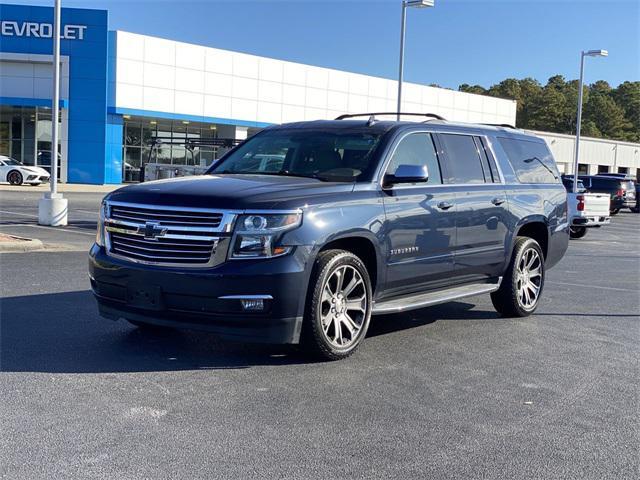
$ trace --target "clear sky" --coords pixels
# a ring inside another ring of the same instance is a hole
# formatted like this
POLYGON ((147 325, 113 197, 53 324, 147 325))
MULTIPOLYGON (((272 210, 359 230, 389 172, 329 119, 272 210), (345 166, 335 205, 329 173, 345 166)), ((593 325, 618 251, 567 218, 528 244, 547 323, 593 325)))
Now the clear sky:
MULTIPOLYGON (((607 80, 614 86, 626 80, 640 81, 640 0, 492 0, 436 0, 436 8, 408 9, 405 80, 454 88, 462 83, 479 84, 487 87, 507 77, 533 77, 544 83, 553 74, 562 74, 568 79, 577 78, 580 49, 608 49, 610 57, 589 59, 586 81, 607 80)), ((108 9, 110 29, 118 29, 304 63, 396 79, 400 23, 400 0, 211 0, 205 1, 151 0, 62 0, 63 6, 108 9)), ((6 3, 52 5, 54 0, 0 0, 6 3)))

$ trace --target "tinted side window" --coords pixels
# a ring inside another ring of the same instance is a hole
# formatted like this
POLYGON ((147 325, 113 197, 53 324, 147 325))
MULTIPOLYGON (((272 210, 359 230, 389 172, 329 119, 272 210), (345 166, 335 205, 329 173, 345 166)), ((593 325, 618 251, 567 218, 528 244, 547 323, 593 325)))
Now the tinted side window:
POLYGON ((442 183, 439 165, 435 147, 431 135, 426 133, 415 133, 407 136, 400 141, 390 161, 387 172, 391 174, 394 174, 399 165, 427 165, 429 177, 427 184, 440 184, 442 183))
POLYGON ((447 169, 449 173, 446 183, 464 184, 465 183, 486 183, 480 158, 473 136, 452 134, 441 134, 440 137, 447 156, 447 169))
POLYGON ((551 153, 545 143, 541 142, 499 137, 498 140, 506 153, 520 183, 558 183, 559 175, 551 153))

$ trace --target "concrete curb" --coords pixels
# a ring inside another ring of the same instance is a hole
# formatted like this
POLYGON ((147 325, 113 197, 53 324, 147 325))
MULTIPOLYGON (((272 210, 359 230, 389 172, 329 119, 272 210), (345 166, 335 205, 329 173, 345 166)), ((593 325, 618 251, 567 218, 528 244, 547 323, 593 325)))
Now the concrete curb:
POLYGON ((42 241, 35 239, 31 239, 13 236, 12 237, 16 238, 16 241, 0 241, 0 253, 14 253, 34 251, 41 250, 44 248, 42 241))
MULTIPOLYGON (((126 185, 99 185, 77 184, 58 184, 58 192, 63 193, 107 193, 126 185)), ((35 192, 44 193, 50 191, 50 187, 48 183, 37 186, 31 186, 27 185, 15 186, 0 183, 0 192, 10 191, 13 192, 35 192)))

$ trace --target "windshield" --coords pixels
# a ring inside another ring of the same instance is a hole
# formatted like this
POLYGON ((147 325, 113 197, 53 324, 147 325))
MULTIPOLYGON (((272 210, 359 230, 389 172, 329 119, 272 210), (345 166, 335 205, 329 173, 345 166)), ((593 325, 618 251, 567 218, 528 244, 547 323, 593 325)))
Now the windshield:
POLYGON ((23 164, 20 162, 12 158, 5 157, 0 159, 6 165, 11 165, 20 166, 23 164))
POLYGON ((381 137, 381 132, 335 131, 304 129, 277 129, 263 132, 248 140, 211 169, 208 173, 257 174, 303 176, 327 181, 346 182, 353 182, 376 166, 372 164, 373 152, 381 137))

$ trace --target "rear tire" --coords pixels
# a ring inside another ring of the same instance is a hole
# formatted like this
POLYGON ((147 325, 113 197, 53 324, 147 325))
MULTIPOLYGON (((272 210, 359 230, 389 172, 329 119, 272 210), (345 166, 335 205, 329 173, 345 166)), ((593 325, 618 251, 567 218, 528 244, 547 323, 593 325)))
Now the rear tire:
POLYGON ((544 284, 545 274, 544 256, 541 248, 537 241, 528 237, 517 237, 514 247, 510 263, 504 275, 500 288, 491 294, 492 303, 500 315, 504 317, 523 317, 528 316, 534 312, 538 305, 544 284))
POLYGON ((587 228, 585 227, 575 226, 577 227, 571 226, 570 229, 570 238, 574 239, 578 239, 583 237, 585 236, 587 232, 587 228))
POLYGON ((336 249, 321 252, 316 260, 313 273, 311 277, 301 338, 302 347, 323 360, 339 360, 350 356, 358 347, 365 337, 370 322, 372 291, 369 274, 363 262, 351 252, 336 249))
POLYGON ((632 211, 630 212, 636 213, 640 213, 640 207, 634 207, 630 209, 632 211))
POLYGON ((18 186, 18 185, 22 185, 23 181, 23 177, 21 173, 18 171, 12 171, 7 174, 7 179, 10 184, 18 186))

